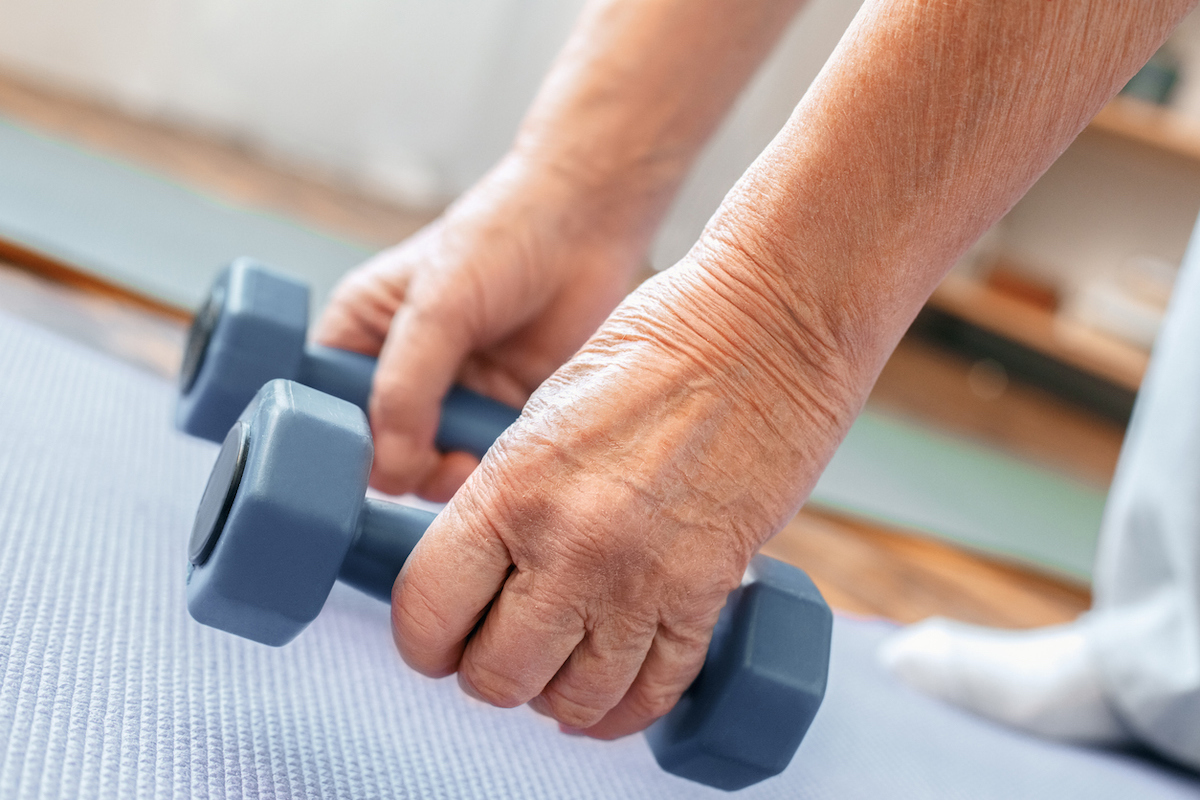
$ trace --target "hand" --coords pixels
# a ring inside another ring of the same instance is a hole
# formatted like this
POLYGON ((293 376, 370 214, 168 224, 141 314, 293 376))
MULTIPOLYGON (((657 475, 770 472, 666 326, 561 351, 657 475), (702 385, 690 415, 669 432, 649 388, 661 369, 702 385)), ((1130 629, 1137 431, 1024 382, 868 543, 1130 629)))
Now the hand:
POLYGON ((535 393, 520 421, 509 429, 426 533, 397 580, 392 602, 395 641, 407 663, 429 676, 457 673, 465 692, 506 708, 526 702, 568 727, 602 739, 637 732, 671 708, 699 671, 718 613, 756 549, 794 514, 857 408, 844 400, 839 375, 817 369, 809 356, 827 349, 746 313, 765 305, 766 298, 697 264, 684 264, 646 283, 623 303, 585 347, 535 393))
POLYGON ((533 390, 582 344, 626 292, 644 251, 646 237, 640 229, 606 225, 602 194, 513 153, 433 223, 403 243, 377 256, 343 278, 314 332, 320 344, 380 356, 369 409, 376 450, 372 485, 392 494, 414 491, 432 500, 445 501, 479 462, 466 453, 439 454, 433 447, 441 400, 454 381, 519 408, 533 390))

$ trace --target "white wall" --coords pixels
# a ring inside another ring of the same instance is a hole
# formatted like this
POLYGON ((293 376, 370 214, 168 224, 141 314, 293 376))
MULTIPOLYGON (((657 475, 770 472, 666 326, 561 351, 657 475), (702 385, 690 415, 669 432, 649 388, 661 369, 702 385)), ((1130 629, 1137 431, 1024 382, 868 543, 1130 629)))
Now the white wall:
MULTIPOLYGON (((583 0, 0 0, 0 67, 82 92, 140 114, 198 126, 236 139, 283 160, 315 167, 411 204, 439 204, 461 191, 503 152, 542 75, 573 22, 583 0)), ((862 0, 813 0, 703 159, 674 211, 655 252, 656 264, 667 265, 684 252, 731 184, 780 126, 843 32, 862 0)))
POLYGON ((0 65, 66 86, 141 114, 197 125, 241 140, 284 159, 316 165, 414 203, 436 203, 455 193, 504 147, 519 114, 575 14, 578 0, 57 0, 0 0, 0 65))
MULTIPOLYGON (((583 0, 0 0, 0 67, 56 83, 146 115, 199 126, 242 141, 277 158, 317 168, 411 204, 440 204, 465 188, 504 150, 544 71, 570 27, 583 0)), ((1107 272, 1131 255, 1154 254, 1177 262, 1200 204, 1200 169, 1097 136, 1086 135, 1011 214, 1004 240, 1015 256, 1068 289, 1096 271, 1107 272)), ((684 253, 732 183, 779 128, 848 25, 862 0, 811 0, 702 157, 666 223, 652 254, 656 267, 668 266, 684 253)), ((1198 80, 1183 93, 1200 97, 1198 80)))

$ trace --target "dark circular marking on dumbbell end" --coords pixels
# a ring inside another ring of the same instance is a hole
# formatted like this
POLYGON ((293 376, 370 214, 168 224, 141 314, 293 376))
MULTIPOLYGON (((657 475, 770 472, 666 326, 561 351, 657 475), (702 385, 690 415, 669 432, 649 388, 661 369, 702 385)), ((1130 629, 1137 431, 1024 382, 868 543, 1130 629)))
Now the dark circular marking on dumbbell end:
POLYGON ((220 536, 229 514, 241 480, 249 448, 249 424, 239 420, 230 430, 225 439, 213 468, 197 512, 189 543, 189 561, 196 566, 203 565, 208 559, 220 536))
POLYGON ((206 301, 194 317, 186 342, 180 372, 180 391, 186 394, 192 387, 203 364, 207 349, 222 312, 226 294, 225 287, 221 284, 217 284, 210 293, 206 301))

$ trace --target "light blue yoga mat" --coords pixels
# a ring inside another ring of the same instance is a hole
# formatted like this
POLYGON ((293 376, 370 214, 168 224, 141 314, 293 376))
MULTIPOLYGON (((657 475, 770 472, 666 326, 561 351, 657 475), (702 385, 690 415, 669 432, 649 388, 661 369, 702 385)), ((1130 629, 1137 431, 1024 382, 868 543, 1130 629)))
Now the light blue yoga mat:
POLYGON ((527 709, 496 709, 462 695, 453 679, 425 680, 403 666, 390 637, 388 607, 344 586, 336 587, 318 618, 294 643, 275 649, 200 626, 185 611, 186 551, 191 522, 217 448, 171 430, 173 385, 0 314, 0 466, 0 797, 14 800, 192 798, 418 798, 422 800, 607 800, 614 798, 780 800, 1128 800, 1185 800, 1199 796, 1200 778, 1130 753, 1096 750, 1034 739, 909 691, 883 672, 874 653, 891 625, 836 618, 826 700, 791 765, 782 775, 733 795, 683 781, 659 770, 640 735, 609 743, 562 735, 553 723, 527 709))
MULTIPOLYGON (((314 307, 321 305, 340 274, 369 255, 366 249, 278 217, 235 206, 130 165, 30 131, 0 118, 0 236, 144 293, 191 308, 201 302, 216 268, 237 255, 250 254, 308 281, 313 286, 314 307)), ((939 536, 1085 580, 1089 575, 1105 493, 988 448, 869 411, 860 417, 814 492, 813 502, 939 536)))

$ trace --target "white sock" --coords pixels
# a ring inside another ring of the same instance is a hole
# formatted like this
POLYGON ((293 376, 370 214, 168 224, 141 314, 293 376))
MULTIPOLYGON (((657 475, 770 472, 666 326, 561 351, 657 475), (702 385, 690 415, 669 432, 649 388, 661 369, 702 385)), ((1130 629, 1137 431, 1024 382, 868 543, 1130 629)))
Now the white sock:
POLYGON ((896 632, 882 643, 878 654, 881 662, 889 671, 912 688, 1004 724, 1048 738, 1100 744, 1118 744, 1130 738, 1104 698, 1103 687, 1089 641, 1090 620, 1086 617, 1067 625, 1024 631, 1009 631, 975 626, 935 617, 896 632))

